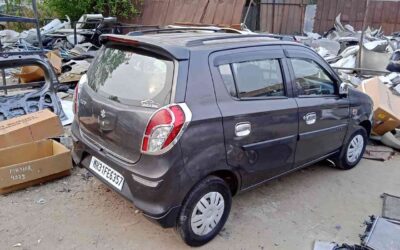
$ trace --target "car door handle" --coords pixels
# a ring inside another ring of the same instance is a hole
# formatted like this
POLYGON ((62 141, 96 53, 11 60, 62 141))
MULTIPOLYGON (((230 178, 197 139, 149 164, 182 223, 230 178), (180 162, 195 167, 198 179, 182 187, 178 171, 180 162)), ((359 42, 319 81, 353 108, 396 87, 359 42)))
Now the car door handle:
POLYGON ((307 125, 311 125, 315 123, 317 119, 317 116, 315 112, 310 112, 303 116, 303 120, 305 121, 307 125))
POLYGON ((238 137, 243 137, 248 136, 251 132, 251 126, 250 122, 240 122, 242 123, 237 123, 235 126, 235 135, 238 137))

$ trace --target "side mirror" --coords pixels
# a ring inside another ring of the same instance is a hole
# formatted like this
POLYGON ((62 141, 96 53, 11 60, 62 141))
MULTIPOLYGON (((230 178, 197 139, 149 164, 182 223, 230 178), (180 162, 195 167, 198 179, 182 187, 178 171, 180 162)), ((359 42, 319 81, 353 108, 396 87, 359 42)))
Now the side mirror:
POLYGON ((339 96, 345 98, 343 97, 347 97, 348 93, 349 84, 344 82, 342 82, 339 87, 339 96))

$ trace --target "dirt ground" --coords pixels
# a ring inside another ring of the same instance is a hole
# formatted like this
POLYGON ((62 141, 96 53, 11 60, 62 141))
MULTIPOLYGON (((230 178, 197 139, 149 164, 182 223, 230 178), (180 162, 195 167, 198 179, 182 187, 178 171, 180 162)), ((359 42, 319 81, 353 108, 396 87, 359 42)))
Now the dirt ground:
MULTIPOLYGON (((349 171, 340 171, 332 168, 325 162, 288 175, 235 197, 230 217, 222 232, 210 243, 202 248, 206 249, 312 249, 314 239, 351 243, 359 243, 359 234, 364 231, 363 221, 371 214, 380 215, 382 204, 380 196, 383 192, 400 195, 400 156, 396 157, 390 161, 384 163, 375 161, 363 160, 357 168, 349 171)), ((0 249, 187 249, 173 229, 164 229, 148 221, 129 203, 92 177, 84 179, 86 170, 74 168, 72 176, 37 187, 0 197, 0 249)))

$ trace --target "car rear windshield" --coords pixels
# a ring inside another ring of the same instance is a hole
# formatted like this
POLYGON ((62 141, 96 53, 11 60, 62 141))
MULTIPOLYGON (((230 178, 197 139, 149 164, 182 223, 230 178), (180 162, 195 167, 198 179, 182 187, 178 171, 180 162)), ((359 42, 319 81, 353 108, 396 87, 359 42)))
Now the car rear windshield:
POLYGON ((143 51, 135 50, 122 46, 108 45, 101 48, 88 71, 88 83, 91 88, 100 95, 106 98, 119 103, 129 105, 157 108, 169 103, 170 99, 173 79, 174 65, 173 61, 164 58, 156 54, 143 51))

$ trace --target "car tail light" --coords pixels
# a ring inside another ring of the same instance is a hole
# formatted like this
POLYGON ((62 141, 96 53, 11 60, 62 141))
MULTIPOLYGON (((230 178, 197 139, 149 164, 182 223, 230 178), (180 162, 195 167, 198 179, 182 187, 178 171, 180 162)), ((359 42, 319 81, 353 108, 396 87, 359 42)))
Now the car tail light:
POLYGON ((162 154, 168 151, 174 146, 181 136, 184 130, 187 126, 191 119, 192 115, 190 110, 185 103, 179 104, 172 104, 162 108, 156 111, 151 117, 148 123, 143 137, 141 151, 146 154, 162 154))
POLYGON ((74 114, 76 114, 78 113, 79 103, 79 94, 83 85, 87 83, 87 76, 88 75, 84 74, 79 81, 76 86, 74 91, 73 98, 73 110, 74 114))

